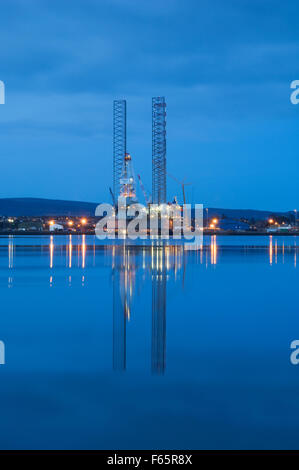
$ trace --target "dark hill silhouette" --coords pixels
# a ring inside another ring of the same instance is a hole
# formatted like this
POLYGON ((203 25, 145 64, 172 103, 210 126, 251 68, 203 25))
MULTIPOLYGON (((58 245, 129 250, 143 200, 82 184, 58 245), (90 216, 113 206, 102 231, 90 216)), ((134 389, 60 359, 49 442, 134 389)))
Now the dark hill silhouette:
POLYGON ((0 198, 0 215, 3 216, 78 216, 94 216, 97 203, 61 200, 34 198, 0 198))
MULTIPOLYGON (((33 198, 0 198, 0 216, 94 216, 96 207, 101 202, 95 203, 91 202, 73 201, 51 199, 33 198)), ((273 215, 295 216, 292 212, 265 211, 248 209, 234 209, 208 208, 208 214, 209 218, 214 217, 225 217, 238 220, 242 218, 248 219, 264 220, 273 215)), ((207 215, 207 212, 204 208, 204 219, 207 215)))

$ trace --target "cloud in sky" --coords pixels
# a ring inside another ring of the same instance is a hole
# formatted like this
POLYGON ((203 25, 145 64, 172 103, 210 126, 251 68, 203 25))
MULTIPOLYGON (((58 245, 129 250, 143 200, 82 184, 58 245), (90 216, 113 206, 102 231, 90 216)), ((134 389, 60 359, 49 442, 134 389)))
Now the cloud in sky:
MULTIPOLYGON (((213 1, 185 0, 141 1, 133 0, 2 0, 0 9, 1 17, 0 79, 6 83, 6 105, 0 107, 0 149, 5 177, 0 196, 38 196, 101 201, 109 197, 108 188, 111 183, 112 161, 112 100, 124 96, 128 101, 128 144, 134 158, 136 172, 140 173, 149 190, 151 185, 151 96, 165 95, 167 99, 168 163, 171 172, 188 178, 193 184, 193 194, 199 202, 216 206, 291 209, 299 203, 296 188, 296 176, 299 170, 297 141, 299 109, 289 104, 289 82, 299 78, 298 52, 299 42, 297 20, 299 7, 292 1, 247 0, 213 1)), ((169 181, 169 197, 180 191, 173 181, 169 181)))

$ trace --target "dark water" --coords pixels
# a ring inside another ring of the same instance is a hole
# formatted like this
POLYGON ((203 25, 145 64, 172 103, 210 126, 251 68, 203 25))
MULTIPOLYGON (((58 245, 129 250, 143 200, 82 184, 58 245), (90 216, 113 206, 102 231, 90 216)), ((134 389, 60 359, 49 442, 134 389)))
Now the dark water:
POLYGON ((203 251, 187 252, 181 247, 100 247, 94 237, 17 237, 0 239, 0 279, 1 297, 0 338, 5 344, 5 364, 0 366, 0 448, 5 449, 67 448, 72 449, 162 449, 299 448, 299 367, 290 364, 290 341, 299 338, 297 249, 295 237, 228 237, 206 238, 203 251))

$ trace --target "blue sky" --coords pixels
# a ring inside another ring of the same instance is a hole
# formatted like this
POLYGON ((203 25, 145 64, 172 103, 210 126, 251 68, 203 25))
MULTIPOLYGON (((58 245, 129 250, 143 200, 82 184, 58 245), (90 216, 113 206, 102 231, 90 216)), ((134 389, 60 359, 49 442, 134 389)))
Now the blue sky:
MULTIPOLYGON (((290 104, 290 82, 299 78, 299 53, 298 2, 290 0, 158 0, 0 0, 0 79, 6 84, 6 104, 0 106, 0 148, 2 172, 0 197, 46 197, 99 202, 110 200, 108 188, 112 180, 112 100, 126 97, 128 113, 128 149, 133 156, 135 173, 140 173, 147 190, 151 190, 151 96, 164 95, 167 101, 167 152, 168 172, 193 184, 187 190, 188 200, 215 207, 290 210, 299 207, 297 184, 299 167, 299 106, 290 104)), ((168 197, 181 196, 181 188, 170 178, 168 184, 168 197)))

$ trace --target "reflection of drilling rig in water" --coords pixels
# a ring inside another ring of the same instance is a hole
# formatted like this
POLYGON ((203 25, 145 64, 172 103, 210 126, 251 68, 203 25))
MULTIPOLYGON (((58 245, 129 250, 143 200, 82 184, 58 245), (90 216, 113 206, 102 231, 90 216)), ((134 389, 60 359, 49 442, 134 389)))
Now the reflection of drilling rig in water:
POLYGON ((127 323, 130 319, 132 315, 133 299, 137 276, 137 272, 140 271, 144 274, 148 273, 152 280, 152 337, 151 364, 153 373, 163 374, 166 366, 166 287, 168 272, 173 271, 175 278, 178 271, 182 266, 182 250, 178 247, 161 247, 157 246, 139 247, 123 246, 111 246, 113 262, 112 268, 113 274, 113 366, 114 370, 126 370, 126 333, 127 323))
POLYGON ((153 256, 152 263, 152 372, 160 374, 163 374, 165 369, 166 353, 166 275, 165 256, 165 252, 162 247, 156 247, 156 253, 151 256, 153 256))
POLYGON ((129 247, 119 247, 119 251, 116 247, 113 247, 113 368, 116 370, 126 370, 126 322, 130 319, 132 298, 135 278, 135 271, 136 267, 134 262, 132 262, 130 258, 131 255, 129 247), (119 253, 114 253, 120 251, 119 253))

